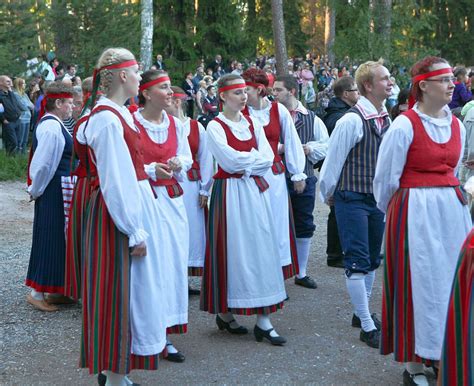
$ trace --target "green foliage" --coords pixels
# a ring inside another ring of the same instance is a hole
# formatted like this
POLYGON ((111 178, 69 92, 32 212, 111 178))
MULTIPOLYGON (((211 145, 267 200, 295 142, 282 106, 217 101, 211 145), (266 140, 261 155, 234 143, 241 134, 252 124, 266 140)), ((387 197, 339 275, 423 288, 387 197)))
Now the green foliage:
POLYGON ((21 180, 26 180, 27 167, 28 161, 28 157, 25 155, 11 156, 7 156, 5 150, 1 149, 0 152, 0 181, 21 180))

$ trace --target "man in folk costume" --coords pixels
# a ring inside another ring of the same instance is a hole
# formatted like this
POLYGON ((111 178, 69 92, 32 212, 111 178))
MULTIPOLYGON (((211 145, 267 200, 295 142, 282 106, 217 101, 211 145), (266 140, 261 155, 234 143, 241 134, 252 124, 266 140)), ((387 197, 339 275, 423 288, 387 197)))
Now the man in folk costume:
POLYGON ((361 327, 360 339, 371 347, 378 348, 380 339, 380 322, 369 312, 369 302, 375 277, 375 270, 379 267, 381 260, 381 248, 384 229, 384 214, 377 208, 372 186, 378 153, 382 139, 390 124, 390 120, 383 101, 391 94, 392 84, 389 71, 381 63, 369 61, 360 65, 355 74, 355 79, 361 96, 357 103, 337 122, 329 142, 328 154, 321 171, 320 189, 322 200, 330 205, 334 202, 340 240, 343 247, 346 284, 353 307, 352 327, 361 327))
POLYGON ((305 181, 306 185, 302 193, 294 185, 287 171, 287 184, 290 195, 295 225, 297 254, 298 258, 299 272, 295 279, 295 284, 308 288, 317 289, 317 283, 307 275, 307 265, 311 246, 311 242, 315 229, 313 214, 315 203, 315 195, 317 178, 314 173, 314 165, 325 158, 329 139, 327 130, 323 122, 311 111, 307 109, 297 100, 298 84, 293 76, 276 77, 273 89, 274 97, 289 110, 292 117, 306 157, 304 171, 307 177, 305 181))
POLYGON ((405 363, 403 378, 405 385, 428 385, 422 363, 433 365, 436 371, 441 354, 450 293, 461 246, 472 227, 469 211, 456 174, 461 162, 466 135, 464 127, 447 106, 453 94, 455 80, 450 64, 443 58, 429 56, 414 64, 411 70, 412 82, 412 95, 416 103, 413 108, 398 116, 392 124, 381 145, 373 185, 378 208, 386 213, 386 252, 384 266, 384 277, 382 315, 381 353, 387 355, 393 352, 395 361, 405 363))

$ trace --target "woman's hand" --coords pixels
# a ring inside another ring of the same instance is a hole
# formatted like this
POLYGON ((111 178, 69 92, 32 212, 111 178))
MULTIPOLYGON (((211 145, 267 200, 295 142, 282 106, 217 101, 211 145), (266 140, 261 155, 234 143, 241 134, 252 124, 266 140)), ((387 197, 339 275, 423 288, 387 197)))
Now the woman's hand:
POLYGON ((168 165, 166 164, 160 163, 156 163, 155 166, 155 170, 156 178, 159 179, 171 179, 173 174, 168 165))
POLYGON ((203 195, 199 195, 199 204, 200 208, 205 208, 207 206, 208 198, 207 196, 203 195))
POLYGON ((140 243, 131 248, 130 255, 136 257, 142 257, 146 256, 147 252, 146 244, 144 241, 140 243))
POLYGON ((168 165, 169 169, 173 172, 179 173, 181 171, 182 167, 181 161, 180 161, 178 157, 172 157, 172 158, 168 160, 168 165))

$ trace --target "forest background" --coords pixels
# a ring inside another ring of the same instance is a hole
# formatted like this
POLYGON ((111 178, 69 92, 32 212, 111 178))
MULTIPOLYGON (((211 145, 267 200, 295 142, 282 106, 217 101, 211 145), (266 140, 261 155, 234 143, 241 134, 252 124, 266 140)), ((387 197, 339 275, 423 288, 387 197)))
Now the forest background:
POLYGON ((383 57, 388 64, 408 67, 426 54, 436 54, 445 57, 453 64, 473 65, 474 61, 472 38, 474 34, 474 14, 472 10, 472 0, 283 0, 284 20, 272 20, 271 0, 79 0, 2 0, 0 7, 0 73, 14 75, 25 71, 25 59, 53 51, 62 63, 74 63, 79 65, 79 75, 90 75, 101 50, 107 47, 123 46, 139 54, 141 38, 141 11, 144 2, 148 2, 153 9, 153 54, 161 53, 172 76, 181 80, 185 71, 194 71, 197 63, 202 59, 207 62, 220 53, 226 63, 233 59, 244 61, 260 55, 274 55, 273 23, 284 23, 288 56, 303 56, 309 52, 315 55, 327 55, 332 63, 337 63, 347 56, 354 62, 358 62, 383 57))

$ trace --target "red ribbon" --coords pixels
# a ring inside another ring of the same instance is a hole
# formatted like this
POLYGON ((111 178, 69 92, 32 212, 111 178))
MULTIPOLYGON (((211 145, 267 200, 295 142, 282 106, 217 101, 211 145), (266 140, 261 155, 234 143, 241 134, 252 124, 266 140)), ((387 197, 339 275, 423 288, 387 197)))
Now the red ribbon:
POLYGON ((174 97, 181 99, 185 99, 187 98, 187 94, 179 93, 174 93, 173 96, 174 97))
POLYGON ((153 80, 140 85, 139 90, 142 91, 151 87, 157 84, 162 83, 166 81, 170 81, 170 79, 166 74, 165 76, 161 76, 153 80))
POLYGON ((266 86, 260 83, 258 83, 250 82, 246 81, 246 85, 249 86, 256 88, 257 88, 261 87, 266 88, 266 86))
POLYGON ((453 69, 449 67, 445 68, 428 72, 423 74, 418 75, 412 78, 412 80, 413 84, 414 84, 432 77, 443 74, 452 73, 453 69))
POLYGON ((237 83, 239 84, 227 85, 229 86, 224 86, 218 89, 218 93, 219 93, 234 89, 246 88, 246 84, 244 83, 237 83))

